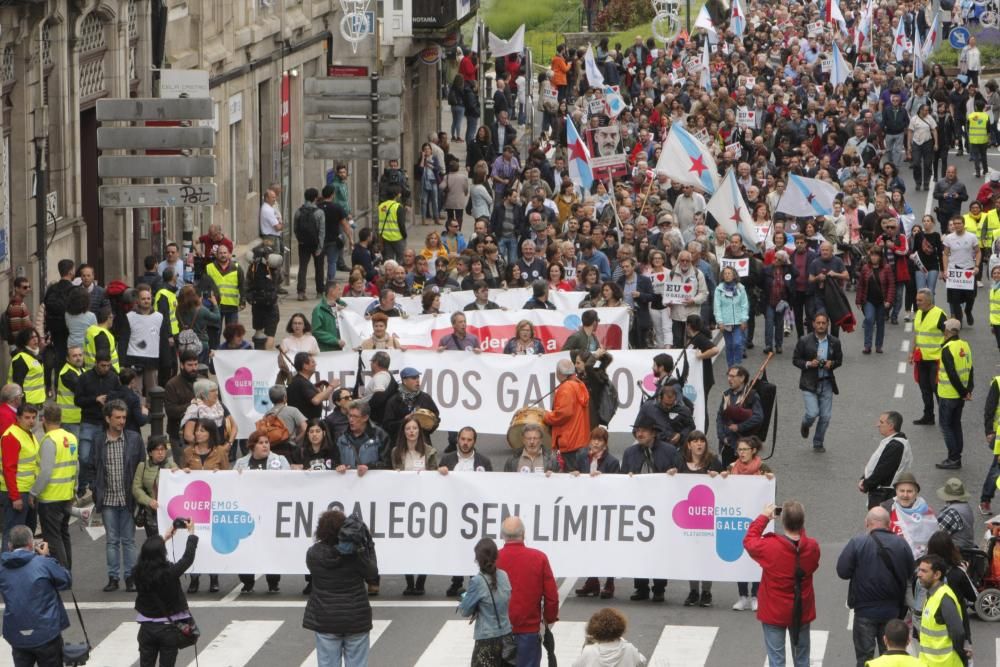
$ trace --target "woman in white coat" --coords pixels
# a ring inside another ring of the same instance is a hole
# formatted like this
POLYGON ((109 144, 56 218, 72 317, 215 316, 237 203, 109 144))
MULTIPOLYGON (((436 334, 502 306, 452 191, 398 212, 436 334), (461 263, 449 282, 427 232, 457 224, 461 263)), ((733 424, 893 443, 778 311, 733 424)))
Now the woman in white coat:
POLYGON ((595 613, 588 622, 586 630, 587 641, 580 656, 573 663, 573 667, 643 667, 648 664, 646 657, 633 645, 623 638, 627 625, 627 620, 623 613, 613 608, 603 608, 595 613))

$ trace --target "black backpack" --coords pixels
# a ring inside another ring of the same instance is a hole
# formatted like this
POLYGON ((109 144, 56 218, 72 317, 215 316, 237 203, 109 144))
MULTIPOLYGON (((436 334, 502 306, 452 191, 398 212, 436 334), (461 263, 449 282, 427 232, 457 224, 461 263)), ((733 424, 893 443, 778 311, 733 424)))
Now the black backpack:
POLYGON ((247 273, 248 293, 248 301, 254 305, 266 306, 273 305, 277 300, 277 292, 271 271, 266 258, 257 258, 250 266, 247 273))
MULTIPOLYGON (((323 213, 317 208, 303 205, 296 211, 293 229, 296 239, 300 244, 311 247, 318 247, 319 239, 317 225, 316 213, 323 213)), ((321 224, 325 224, 325 219, 321 224)))
POLYGON ((601 391, 598 399, 597 410, 598 423, 602 426, 607 426, 616 414, 619 406, 619 397, 617 389, 614 383, 609 381, 601 391))

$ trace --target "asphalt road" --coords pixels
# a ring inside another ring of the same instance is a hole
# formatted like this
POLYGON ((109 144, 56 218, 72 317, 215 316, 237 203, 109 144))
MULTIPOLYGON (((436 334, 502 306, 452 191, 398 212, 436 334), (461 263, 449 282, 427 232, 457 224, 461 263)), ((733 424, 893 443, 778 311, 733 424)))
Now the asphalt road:
MULTIPOLYGON (((938 428, 910 424, 920 413, 919 393, 906 363, 912 332, 902 320, 898 326, 888 325, 884 355, 861 356, 861 330, 842 336, 846 360, 837 377, 842 391, 836 399, 824 454, 815 454, 797 431, 803 407, 797 387, 798 373, 791 363, 791 345, 770 364, 769 376, 779 387, 778 442, 770 464, 776 472, 778 501, 796 498, 806 504, 808 532, 820 541, 823 556, 815 581, 819 616, 812 627, 812 665, 853 665, 850 616, 845 604, 847 584, 837 579, 833 564, 847 539, 862 529, 866 502, 854 485, 878 438, 876 423, 879 412, 890 408, 903 412, 915 459, 915 471, 929 502, 935 507, 942 505, 933 493, 952 473, 933 468, 946 454, 938 428)), ((754 665, 766 662, 760 627, 752 613, 729 610, 738 595, 734 583, 717 584, 714 608, 683 608, 687 582, 671 582, 666 604, 630 603, 631 582, 620 579, 614 603, 630 617, 629 639, 658 665, 754 665)), ((199 653, 201 664, 216 666, 310 665, 313 636, 300 627, 304 602, 301 577, 284 577, 281 594, 241 596, 236 576, 223 576, 221 593, 191 595, 190 601, 203 632, 199 653)), ((370 664, 380 667, 468 665, 472 629, 454 614, 454 601, 444 597, 448 578, 431 577, 426 598, 402 598, 403 577, 384 577, 381 595, 373 601, 376 626, 370 664)), ((100 591, 106 580, 103 531, 74 525, 75 587, 95 650, 90 667, 124 667, 137 664, 133 597, 123 592, 105 594, 100 591)), ((996 372, 996 347, 987 325, 988 296, 980 289, 975 327, 962 333, 973 347, 977 389, 964 415, 966 451, 960 475, 976 502, 991 457, 980 431, 987 384, 996 372)), ((570 664, 580 645, 586 620, 605 601, 576 598, 571 591, 583 581, 560 580, 561 620, 555 627, 561 664, 570 664)), ((997 648, 1000 625, 972 621, 976 665, 1000 665, 997 648)), ((482 440, 480 449, 500 465, 509 451, 498 436, 482 440)), ((965 157, 954 159, 972 194, 979 186, 965 157)), ((763 327, 758 326, 757 345, 745 363, 754 371, 760 365, 763 327)), ((924 211, 926 193, 910 192, 910 203, 918 215, 924 211)), ((282 322, 306 304, 290 301, 282 303, 282 322)), ((188 649, 178 664, 194 664, 194 652, 188 649)), ((0 667, 12 664, 9 652, 0 651, 0 667)), ((628 442, 613 441, 612 450, 619 454, 628 442)), ((716 382, 722 382, 723 369, 715 368, 716 382)), ((717 388, 710 397, 713 407, 718 399, 717 388)), ((943 284, 938 288, 939 304, 944 296, 943 284)), ((76 626, 68 636, 79 637, 76 626)))

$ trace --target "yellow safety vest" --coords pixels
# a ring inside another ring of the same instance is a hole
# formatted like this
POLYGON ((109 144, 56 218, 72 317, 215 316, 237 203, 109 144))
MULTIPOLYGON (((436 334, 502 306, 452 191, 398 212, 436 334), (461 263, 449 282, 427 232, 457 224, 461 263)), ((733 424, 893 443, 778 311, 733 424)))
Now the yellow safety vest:
POLYGON ((945 316, 944 311, 935 305, 925 314, 922 310, 917 310, 914 323, 915 341, 915 347, 921 351, 922 360, 926 361, 939 360, 941 349, 944 339, 944 333, 937 327, 945 316))
POLYGON ((990 307, 989 311, 990 315, 990 324, 994 326, 1000 325, 1000 289, 991 289, 990 290, 990 302, 989 300, 990 307))
POLYGON ((46 433, 43 439, 52 441, 55 446, 55 458, 52 472, 47 484, 38 497, 43 502, 67 501, 72 499, 75 494, 76 481, 78 466, 78 440, 72 433, 60 428, 46 433))
MULTIPOLYGON (((17 490, 21 492, 28 492, 33 485, 39 471, 39 444, 33 433, 26 432, 19 424, 15 423, 5 431, 4 436, 10 435, 16 438, 20 445, 20 450, 17 464, 16 477, 17 490)), ((0 491, 8 492, 5 478, 0 474, 0 491)))
POLYGON ((120 371, 119 360, 116 341, 112 333, 107 329, 99 325, 92 325, 87 328, 85 335, 84 350, 84 368, 88 370, 94 367, 96 360, 96 339, 99 334, 105 334, 109 342, 111 361, 113 367, 116 373, 120 371))
POLYGON ((379 222, 378 233, 381 238, 388 242, 401 241, 403 237, 398 224, 398 210, 401 205, 400 202, 393 200, 386 200, 381 203, 378 208, 378 218, 379 222))
POLYGON ((159 312, 159 304, 161 297, 166 298, 168 305, 168 311, 167 315, 169 319, 171 332, 172 336, 177 336, 180 330, 176 316, 177 300, 176 294, 171 290, 163 288, 158 290, 154 298, 154 311, 159 312))
POLYGON ((960 615, 964 616, 963 606, 958 600, 955 594, 947 584, 941 584, 925 603, 920 623, 920 634, 919 639, 921 663, 928 667, 962 667, 963 664, 951 642, 946 625, 937 623, 935 616, 940 606, 942 599, 946 596, 951 598, 960 615))
POLYGON ((992 253, 992 248, 995 241, 1000 235, 1000 215, 995 208, 981 214, 977 231, 977 236, 979 239, 981 248, 992 253))
POLYGON ((213 281, 219 290, 221 298, 220 303, 221 306, 239 307, 240 301, 238 266, 236 262, 231 262, 229 270, 224 274, 220 271, 216 262, 212 262, 206 267, 206 272, 213 281))
POLYGON ((75 401, 75 393, 66 386, 63 379, 67 373, 74 373, 79 377, 84 372, 68 363, 66 363, 59 373, 57 386, 56 403, 61 407, 62 413, 62 423, 71 425, 81 423, 82 412, 80 407, 76 406, 75 401))
POLYGON ((989 117, 987 113, 983 112, 973 112, 967 116, 969 125, 968 134, 968 140, 970 144, 975 144, 979 145, 988 143, 988 131, 989 117))
POLYGON ((35 356, 26 350, 22 350, 12 357, 8 371, 8 378, 13 377, 13 363, 20 358, 27 366, 28 370, 23 382, 22 388, 27 402, 34 405, 42 405, 46 399, 44 372, 44 366, 35 356))
POLYGON ((877 658, 870 660, 865 663, 866 667, 924 667, 918 658, 905 654, 893 654, 891 655, 883 655, 877 658))
POLYGON ((966 230, 974 234, 977 238, 981 240, 979 234, 980 225, 984 220, 985 214, 981 212, 979 218, 973 218, 971 213, 967 213, 962 216, 965 223, 966 230))
MULTIPOLYGON (((967 341, 953 339, 945 343, 941 350, 946 349, 950 350, 958 376, 963 385, 967 385, 972 367, 972 355, 971 348, 967 341)), ((961 398, 958 392, 952 384, 943 363, 939 363, 937 392, 938 398, 955 399, 961 398)))
MULTIPOLYGON (((993 432, 996 436, 1000 430, 1000 407, 999 405, 997 410, 996 408, 993 418, 993 432)), ((995 437, 993 451, 994 455, 1000 456, 1000 438, 995 437)), ((997 385, 998 389, 1000 389, 1000 375, 993 377, 992 384, 997 385)), ((998 484, 1000 484, 1000 478, 998 478, 998 484)))

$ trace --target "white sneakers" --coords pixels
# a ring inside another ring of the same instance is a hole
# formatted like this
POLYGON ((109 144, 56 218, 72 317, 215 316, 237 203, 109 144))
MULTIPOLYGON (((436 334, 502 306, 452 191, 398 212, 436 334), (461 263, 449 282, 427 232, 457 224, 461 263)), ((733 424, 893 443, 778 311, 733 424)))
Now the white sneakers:
POLYGON ((758 607, 758 600, 756 596, 749 598, 746 596, 740 596, 737 602, 732 607, 733 610, 738 611, 744 611, 748 610, 757 611, 758 607))

